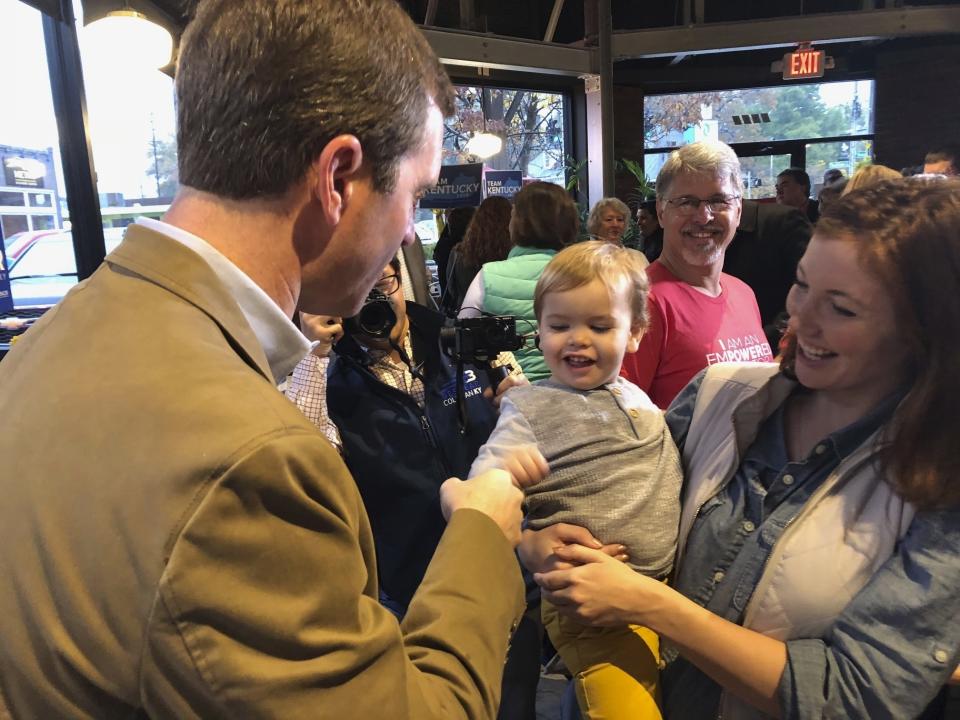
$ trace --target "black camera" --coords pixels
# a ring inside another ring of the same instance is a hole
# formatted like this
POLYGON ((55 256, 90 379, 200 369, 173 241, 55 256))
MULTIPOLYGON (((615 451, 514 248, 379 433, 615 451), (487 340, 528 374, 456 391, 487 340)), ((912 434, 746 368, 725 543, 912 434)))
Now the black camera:
POLYGON ((344 332, 376 339, 387 339, 397 322, 397 317, 389 299, 385 294, 374 288, 370 292, 358 314, 343 321, 344 332))
POLYGON ((441 345, 447 354, 459 360, 474 364, 487 362, 495 358, 500 352, 517 350, 524 346, 524 338, 517 335, 515 318, 511 316, 485 316, 481 317, 457 319, 453 327, 442 327, 440 337, 441 345))

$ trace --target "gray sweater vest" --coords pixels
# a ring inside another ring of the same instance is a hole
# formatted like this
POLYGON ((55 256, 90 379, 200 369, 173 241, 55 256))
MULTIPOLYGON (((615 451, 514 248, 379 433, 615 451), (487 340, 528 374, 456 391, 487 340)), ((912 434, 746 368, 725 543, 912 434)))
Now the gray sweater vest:
POLYGON ((584 392, 548 380, 511 390, 509 397, 534 432, 539 448, 551 467, 549 477, 527 490, 527 524, 534 530, 561 522, 584 526, 603 543, 620 543, 626 546, 631 567, 647 576, 662 577, 671 571, 676 545, 679 521, 682 474, 679 455, 660 410, 633 384, 621 379, 609 385, 584 392))

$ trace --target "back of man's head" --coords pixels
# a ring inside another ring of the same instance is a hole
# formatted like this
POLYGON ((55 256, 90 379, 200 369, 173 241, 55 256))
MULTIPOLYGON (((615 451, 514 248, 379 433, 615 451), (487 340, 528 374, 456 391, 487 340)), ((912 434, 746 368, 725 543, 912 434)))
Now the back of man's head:
POLYGON ((201 0, 183 38, 177 72, 179 180, 186 186, 235 200, 279 196, 300 180, 328 142, 339 135, 355 135, 360 142, 364 159, 372 169, 375 188, 383 193, 392 189, 399 160, 421 143, 423 118, 431 101, 446 115, 454 113, 451 85, 441 65, 424 38, 395 0, 201 0))
POLYGON ((939 147, 927 153, 924 160, 923 173, 932 173, 953 176, 960 174, 960 144, 948 144, 939 147))
POLYGON ((656 196, 661 199, 666 198, 672 183, 680 175, 701 175, 719 178, 730 183, 735 191, 739 193, 742 187, 742 178, 739 160, 733 150, 723 142, 715 141, 700 141, 683 146, 672 152, 658 174, 656 182, 656 196))
POLYGON ((826 186, 844 178, 845 176, 842 169, 837 168, 830 168, 825 171, 823 177, 823 185, 826 186))

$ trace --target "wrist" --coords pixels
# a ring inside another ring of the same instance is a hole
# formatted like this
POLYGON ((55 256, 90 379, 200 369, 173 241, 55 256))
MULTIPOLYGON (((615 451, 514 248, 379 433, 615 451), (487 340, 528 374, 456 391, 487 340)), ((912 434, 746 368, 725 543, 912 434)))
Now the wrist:
POLYGON ((689 633, 693 627, 703 621, 703 614, 709 612, 664 583, 657 583, 657 586, 639 613, 639 621, 635 623, 649 628, 658 634, 675 642, 679 641, 684 633, 689 633))

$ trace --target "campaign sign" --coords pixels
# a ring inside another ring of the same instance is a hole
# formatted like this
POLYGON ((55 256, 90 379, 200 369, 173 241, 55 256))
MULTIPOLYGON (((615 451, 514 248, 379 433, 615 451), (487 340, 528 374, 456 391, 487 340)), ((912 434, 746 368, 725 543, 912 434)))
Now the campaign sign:
POLYGON ((486 197, 500 196, 510 199, 522 188, 522 172, 519 170, 488 170, 485 174, 486 197))
POLYGON ((0 313, 13 311, 13 303, 5 256, 2 245, 2 240, 0 240, 0 313))
POLYGON ((441 166, 438 184, 429 189, 420 200, 419 207, 423 209, 448 208, 467 206, 478 207, 482 199, 482 185, 483 167, 482 162, 473 164, 453 165, 441 166))

